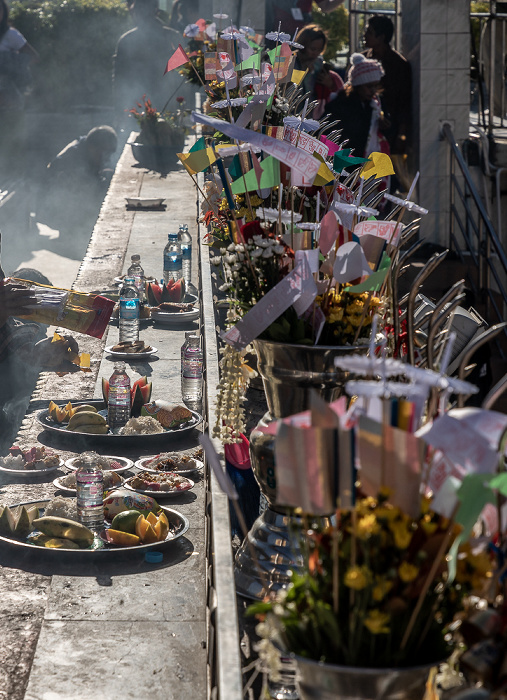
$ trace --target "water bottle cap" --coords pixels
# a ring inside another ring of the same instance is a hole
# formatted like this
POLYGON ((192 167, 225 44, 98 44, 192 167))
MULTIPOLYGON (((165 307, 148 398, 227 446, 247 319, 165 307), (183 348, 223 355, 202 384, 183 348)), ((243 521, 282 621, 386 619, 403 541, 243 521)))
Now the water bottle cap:
POLYGON ((154 551, 150 551, 145 553, 145 561, 148 563, 159 563, 163 561, 163 554, 162 552, 154 551))
POLYGON ((131 260, 136 262, 140 261, 140 255, 138 254, 133 254, 135 255, 131 255, 131 260))
POLYGON ((133 283, 135 282, 135 278, 130 276, 124 278, 125 283, 133 283))

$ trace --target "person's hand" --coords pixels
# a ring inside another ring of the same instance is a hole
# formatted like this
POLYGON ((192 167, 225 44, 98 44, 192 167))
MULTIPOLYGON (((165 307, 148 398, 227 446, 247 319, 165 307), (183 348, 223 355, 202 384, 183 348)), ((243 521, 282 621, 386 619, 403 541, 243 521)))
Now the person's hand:
POLYGON ((322 85, 328 89, 333 90, 335 84, 332 78, 328 69, 324 68, 318 73, 316 80, 317 83, 322 85))
POLYGON ((71 335, 62 336, 62 340, 55 341, 51 338, 47 338, 40 341, 34 346, 34 361, 39 365, 47 368, 58 369, 58 371, 74 371, 79 368, 68 360, 69 351, 79 354, 79 347, 77 342, 71 335))
POLYGON ((36 304, 36 299, 34 294, 30 289, 18 284, 5 282, 0 281, 0 327, 4 325, 9 317, 27 315, 33 310, 29 307, 36 304))

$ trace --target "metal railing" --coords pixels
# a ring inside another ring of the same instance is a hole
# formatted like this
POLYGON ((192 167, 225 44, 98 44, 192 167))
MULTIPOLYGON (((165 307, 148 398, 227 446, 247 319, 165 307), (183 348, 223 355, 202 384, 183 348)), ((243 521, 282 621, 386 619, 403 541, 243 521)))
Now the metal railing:
MULTIPOLYGON (((442 127, 442 135, 449 144, 450 167, 450 237, 451 247, 457 255, 459 259, 467 268, 468 283, 478 299, 485 304, 487 323, 504 322, 507 305, 507 258, 497 233, 489 217, 482 199, 476 187, 466 162, 457 144, 450 123, 445 123, 442 127)), ((501 355, 505 360, 505 353, 498 343, 501 355)), ((504 341, 507 337, 506 329, 503 333, 504 341)))

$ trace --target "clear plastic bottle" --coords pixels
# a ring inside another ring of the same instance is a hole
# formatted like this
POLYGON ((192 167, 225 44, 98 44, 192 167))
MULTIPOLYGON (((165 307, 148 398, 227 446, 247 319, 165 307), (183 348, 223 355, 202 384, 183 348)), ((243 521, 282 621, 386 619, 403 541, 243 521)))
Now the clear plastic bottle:
POLYGON ((181 347, 181 375, 183 372, 184 352, 188 346, 190 337, 196 335, 194 331, 185 331, 185 340, 181 347))
POLYGON ((131 401, 131 390, 130 379, 125 370, 126 366, 124 362, 119 362, 114 364, 114 371, 109 380, 108 407, 108 423, 111 429, 122 427, 130 419, 131 401))
POLYGON ((134 278, 136 288, 138 289, 139 300, 142 301, 144 297, 145 281, 145 275, 144 270, 141 265, 140 258, 140 254, 135 254, 131 256, 131 264, 129 268, 126 276, 130 278, 134 278))
POLYGON ((139 326, 140 304, 138 293, 134 278, 126 276, 120 290, 119 315, 119 342, 131 341, 135 341, 139 339, 139 326))
POLYGON ((184 352, 182 367, 181 383, 182 397, 184 402, 197 402, 201 400, 202 396, 203 360, 203 353, 201 349, 199 337, 195 335, 191 335, 188 340, 188 344, 184 352))
POLYGON ((172 279, 176 281, 180 279, 183 275, 182 268, 182 254, 179 233, 170 233, 168 236, 168 242, 164 249, 163 264, 164 262, 163 275, 164 283, 167 284, 172 279))
POLYGON ((79 522, 95 532, 100 532, 104 527, 103 494, 103 472, 98 462, 98 454, 91 452, 86 452, 81 455, 82 465, 76 470, 76 483, 77 511, 79 522))
POLYGON ((182 270, 187 290, 191 282, 192 252, 192 238, 189 232, 188 225, 182 224, 180 227, 181 244, 182 254, 182 270))

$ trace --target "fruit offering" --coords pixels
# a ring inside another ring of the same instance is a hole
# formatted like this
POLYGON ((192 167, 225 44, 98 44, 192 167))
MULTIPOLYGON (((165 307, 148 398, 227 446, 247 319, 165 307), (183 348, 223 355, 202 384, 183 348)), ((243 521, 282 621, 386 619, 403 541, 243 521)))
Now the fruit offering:
POLYGON ((75 414, 70 418, 66 429, 69 431, 92 434, 106 434, 110 431, 105 417, 100 414, 96 411, 84 411, 84 410, 75 414))
POLYGON ((97 412, 97 410, 94 406, 86 404, 80 404, 74 407, 70 401, 64 406, 59 406, 51 400, 48 407, 48 413, 55 422, 59 423, 63 423, 67 422, 76 414, 83 411, 93 412, 97 412))
POLYGON ((39 516, 39 509, 35 506, 28 507, 20 506, 13 508, 6 506, 0 506, 0 535, 8 537, 13 537, 17 539, 24 539, 33 530, 33 523, 39 516))
MULTIPOLYGON (((34 529, 39 531, 45 536, 51 538, 56 538, 65 540, 69 540, 74 543, 80 548, 88 548, 93 542, 94 538, 94 534, 90 529, 79 523, 65 518, 53 516, 42 516, 44 517, 34 519, 32 524, 34 529)), ((46 541, 40 546, 46 546, 46 541)), ((40 541, 34 541, 36 545, 40 541)))
POLYGON ((106 537, 108 541, 121 546, 134 546, 140 544, 149 544, 165 541, 169 535, 170 529, 169 523, 167 517, 162 510, 157 515, 150 511, 146 516, 138 511, 134 510, 130 510, 119 514, 114 518, 110 528, 106 532, 106 537))
POLYGON ((189 490, 193 484, 190 480, 173 472, 163 473, 155 473, 143 471, 127 479, 126 483, 133 489, 144 491, 159 491, 162 496, 164 492, 172 493, 189 490))
POLYGON ((155 513, 159 511, 160 507, 153 498, 132 492, 124 488, 119 488, 109 494, 104 501, 104 515, 106 519, 112 521, 117 514, 128 510, 137 510, 144 514, 151 512, 155 513))
POLYGON ((186 294, 185 282, 183 278, 176 281, 171 279, 167 284, 146 283, 146 296, 149 306, 158 306, 163 302, 182 302, 186 294))
MULTIPOLYGON (((142 406, 150 400, 152 391, 152 383, 148 381, 147 376, 146 375, 133 382, 131 389, 131 414, 135 416, 140 414, 142 406)), ((102 377, 102 393, 104 401, 107 406, 109 391, 109 381, 102 377)))
POLYGON ((147 353, 153 350, 152 346, 148 345, 147 346, 143 340, 138 340, 134 341, 124 341, 120 342, 112 347, 111 350, 114 352, 128 354, 134 354, 147 353))

